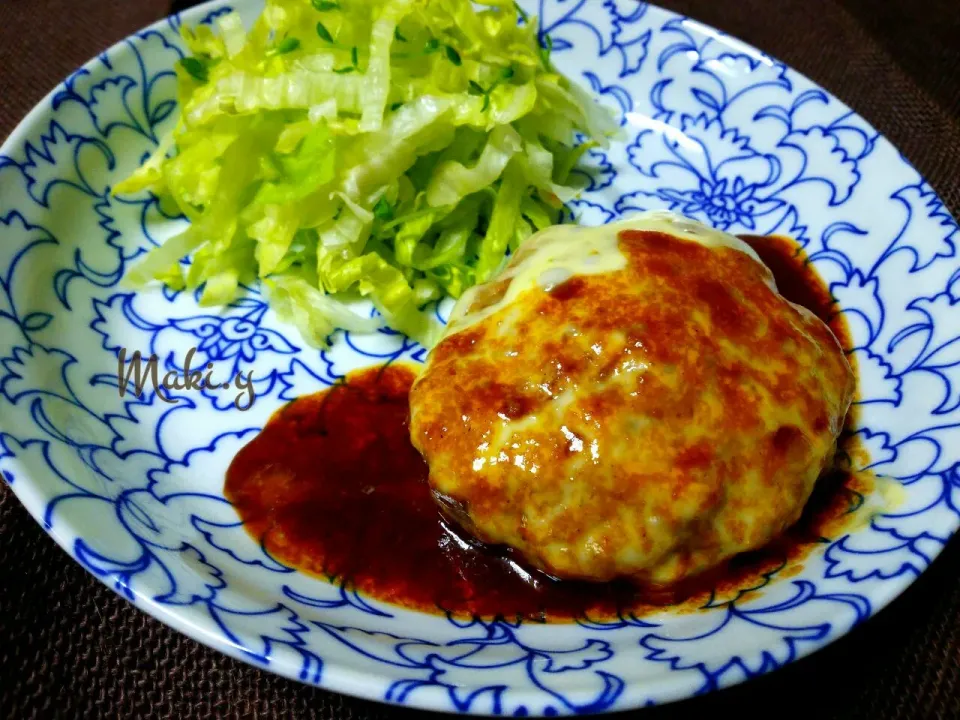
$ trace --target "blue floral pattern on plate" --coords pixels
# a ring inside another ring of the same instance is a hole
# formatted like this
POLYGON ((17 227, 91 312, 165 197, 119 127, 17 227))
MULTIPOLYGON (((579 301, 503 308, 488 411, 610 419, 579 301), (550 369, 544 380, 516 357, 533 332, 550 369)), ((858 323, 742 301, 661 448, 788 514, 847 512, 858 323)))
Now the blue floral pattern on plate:
MULTIPOLYGON (((519 716, 571 714, 644 706, 720 688, 774 669, 832 641, 882 608, 928 565, 960 523, 960 263, 957 258, 958 227, 935 193, 884 138, 833 97, 773 59, 708 27, 634 0, 542 0, 523 3, 551 37, 556 64, 622 114, 625 141, 587 155, 591 185, 572 208, 579 221, 597 225, 634 210, 668 207, 731 232, 786 233, 804 245, 850 323, 862 385, 860 433, 874 471, 898 480, 904 500, 893 510, 823 546, 793 578, 768 577, 762 590, 717 596, 696 613, 545 626, 427 616, 386 605, 286 568, 248 537, 221 491, 223 473, 233 455, 283 402, 333 383, 354 367, 396 360, 423 362, 424 349, 397 333, 339 334, 327 351, 310 350, 273 315, 255 287, 227 309, 200 308, 193 294, 159 289, 133 294, 118 284, 128 263, 183 225, 151 196, 112 198, 108 189, 149 154, 175 117, 173 63, 182 56, 176 16, 121 42, 67 79, 18 128, 0 152, 0 469, 26 507, 76 561, 139 607, 202 642, 290 678, 387 702, 461 712, 519 716), (116 370, 119 349, 157 355, 164 371, 182 371, 186 350, 197 347, 193 367, 214 363, 219 380, 250 372, 258 400, 246 413, 233 407, 235 390, 171 391, 171 404, 151 389, 120 395, 116 370)), ((220 1, 191 11, 183 22, 211 22, 228 7, 220 1)), ((259 10, 252 0, 237 5, 248 22, 259 10)))

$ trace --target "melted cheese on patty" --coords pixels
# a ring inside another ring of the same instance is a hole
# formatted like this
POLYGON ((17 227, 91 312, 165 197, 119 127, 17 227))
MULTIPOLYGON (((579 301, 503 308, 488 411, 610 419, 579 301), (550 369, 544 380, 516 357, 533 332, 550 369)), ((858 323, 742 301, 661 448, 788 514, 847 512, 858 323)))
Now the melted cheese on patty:
POLYGON ((780 297, 770 272, 750 247, 737 238, 668 213, 651 211, 600 228, 553 227, 530 238, 496 278, 471 290, 457 303, 445 333, 411 392, 411 439, 430 465, 430 483, 441 501, 467 529, 484 541, 513 546, 535 565, 558 577, 603 580, 624 576, 655 583, 674 583, 737 553, 763 545, 797 519, 821 470, 830 462, 854 388, 853 374, 834 336, 818 318, 780 297))

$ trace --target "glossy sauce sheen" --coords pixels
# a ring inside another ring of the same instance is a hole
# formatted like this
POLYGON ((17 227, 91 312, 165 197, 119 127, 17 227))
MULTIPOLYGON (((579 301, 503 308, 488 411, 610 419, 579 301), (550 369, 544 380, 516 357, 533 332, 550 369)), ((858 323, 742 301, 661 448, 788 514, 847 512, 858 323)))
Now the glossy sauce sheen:
MULTIPOLYGON (((416 609, 471 616, 559 620, 585 616, 596 619, 628 613, 640 614, 669 604, 692 610, 708 600, 729 599, 763 585, 771 574, 798 569, 806 552, 838 531, 869 490, 865 479, 836 470, 822 477, 800 521, 776 542, 762 550, 742 555, 692 582, 666 588, 639 588, 623 583, 594 584, 556 581, 541 573, 523 568, 507 550, 481 547, 443 520, 427 486, 427 465, 409 442, 407 395, 415 372, 399 364, 352 373, 342 385, 296 400, 277 413, 258 436, 238 453, 227 473, 225 492, 251 533, 273 557, 290 566, 339 582, 368 596, 416 609)), ((850 347, 842 321, 835 315, 829 293, 793 241, 786 238, 744 238, 772 270, 782 296, 808 308, 828 323, 844 347, 850 347)))

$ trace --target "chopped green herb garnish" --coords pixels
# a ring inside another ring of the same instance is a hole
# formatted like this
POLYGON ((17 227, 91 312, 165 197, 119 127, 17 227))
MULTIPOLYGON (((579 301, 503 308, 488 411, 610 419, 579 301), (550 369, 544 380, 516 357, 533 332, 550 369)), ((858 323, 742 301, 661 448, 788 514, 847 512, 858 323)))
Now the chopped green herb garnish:
POLYGON ((333 43, 334 39, 328 30, 322 22, 318 22, 316 26, 316 31, 318 36, 323 40, 327 42, 333 43))
POLYGON ((458 52, 450 45, 445 45, 445 51, 447 59, 453 64, 457 66, 461 66, 462 62, 461 58, 458 52))
POLYGON ((355 71, 357 67, 351 66, 335 69, 332 71, 337 74, 348 74, 355 71))
POLYGON ((406 42, 407 40, 400 32, 399 27, 395 27, 394 34, 394 38, 397 40, 401 42, 406 42))
POLYGON ((394 218, 394 211, 391 205, 385 198, 381 197, 379 201, 375 205, 373 209, 373 213, 375 217, 386 222, 394 218))
POLYGON ((515 71, 512 65, 503 69, 500 74, 501 79, 508 80, 514 77, 515 71))
POLYGON ((490 104, 490 98, 489 94, 484 94, 484 101, 481 108, 481 112, 484 112, 489 108, 490 104))
POLYGON ((338 2, 334 2, 327 0, 312 0, 312 5, 317 11, 324 12, 334 10, 339 10, 340 6, 338 2))
POLYGON ((435 38, 432 38, 425 44, 424 51, 425 54, 430 54, 437 51, 439 49, 440 45, 439 41, 435 38))
POLYGON ((525 23, 529 23, 530 17, 528 13, 516 2, 514 2, 515 8, 521 19, 525 23))
POLYGON ((186 57, 179 61, 180 66, 192 77, 199 82, 206 83, 208 79, 208 69, 206 64, 202 61, 193 57, 186 57))
POLYGON ((276 47, 275 54, 286 54, 296 50, 300 47, 300 39, 293 37, 287 37, 276 47))
POLYGON ((390 107, 390 111, 395 111, 404 105, 404 103, 402 102, 394 102, 390 107))
POLYGON ((549 60, 553 47, 553 42, 551 37, 548 33, 543 36, 543 47, 541 50, 541 55, 544 66, 549 65, 549 60))
POLYGON ((469 94, 478 96, 487 94, 486 92, 480 84, 473 80, 470 80, 468 84, 469 88, 468 90, 469 94))
POLYGON ((358 68, 358 49, 356 45, 351 48, 351 60, 354 68, 358 68))

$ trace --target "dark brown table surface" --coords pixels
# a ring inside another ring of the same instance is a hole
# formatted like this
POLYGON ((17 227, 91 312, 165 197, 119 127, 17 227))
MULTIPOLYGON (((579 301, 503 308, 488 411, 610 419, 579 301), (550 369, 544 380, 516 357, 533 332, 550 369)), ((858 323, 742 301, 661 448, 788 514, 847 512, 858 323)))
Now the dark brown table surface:
MULTIPOLYGON (((0 718, 207 718, 211 717, 354 718, 415 718, 423 713, 390 708, 306 687, 244 665, 192 641, 134 609, 69 559, 28 515, 5 485, 0 484, 0 718)), ((662 5, 722 29, 776 56, 833 92, 885 134, 928 179, 955 216, 960 215, 960 0, 735 0, 662 0, 662 5)), ((722 710, 745 716, 832 718, 960 718, 960 543, 956 538, 911 588, 883 612, 835 644, 784 669, 730 690, 636 714, 646 720, 711 716, 722 710)), ((77 66, 121 38, 168 13, 171 0, 0 0, 0 137, 5 137, 36 102, 77 66)))

